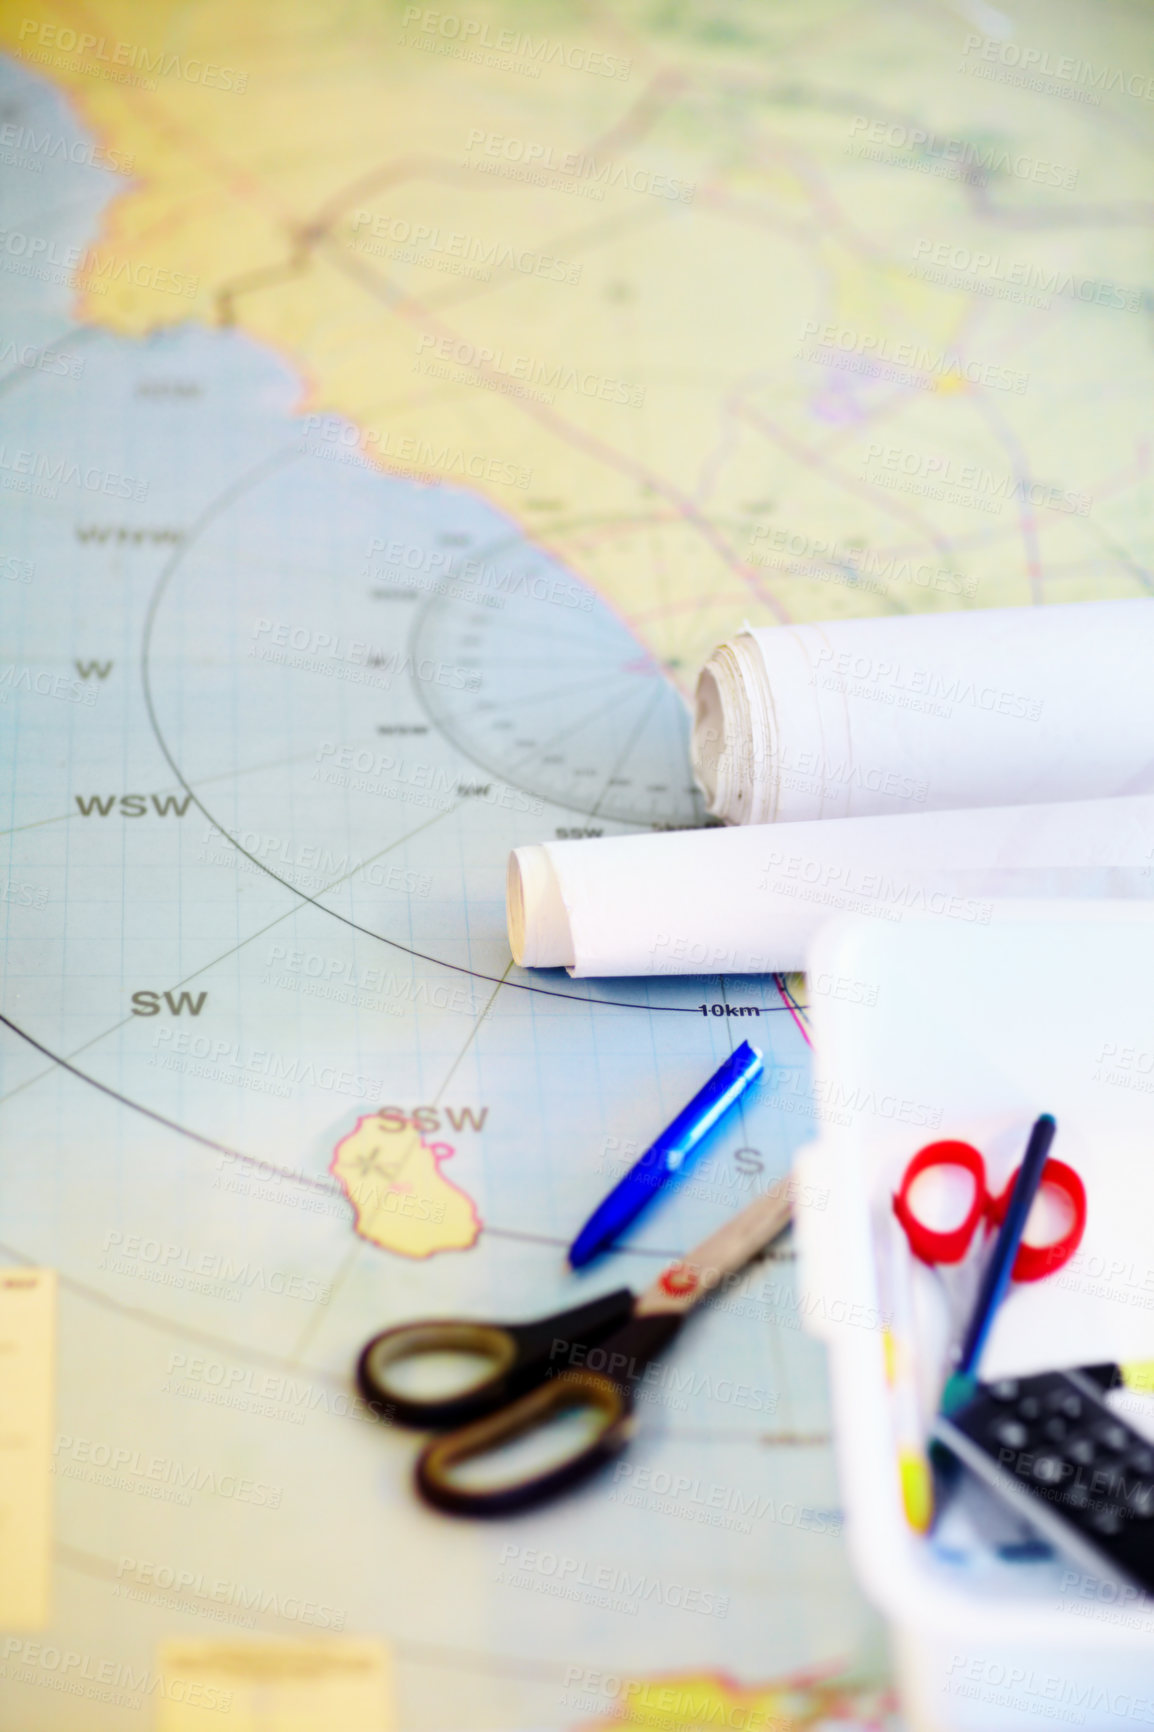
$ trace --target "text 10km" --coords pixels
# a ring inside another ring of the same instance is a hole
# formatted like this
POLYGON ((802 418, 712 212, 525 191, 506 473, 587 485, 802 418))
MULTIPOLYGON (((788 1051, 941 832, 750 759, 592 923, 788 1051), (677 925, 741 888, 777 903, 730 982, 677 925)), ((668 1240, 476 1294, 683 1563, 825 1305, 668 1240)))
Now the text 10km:
POLYGON ((697 1007, 704 1016, 712 1015, 722 1017, 726 1016, 731 1017, 760 1016, 761 1012, 759 1007, 751 1006, 733 1006, 723 1003, 715 1003, 711 1004, 702 1003, 697 1007))

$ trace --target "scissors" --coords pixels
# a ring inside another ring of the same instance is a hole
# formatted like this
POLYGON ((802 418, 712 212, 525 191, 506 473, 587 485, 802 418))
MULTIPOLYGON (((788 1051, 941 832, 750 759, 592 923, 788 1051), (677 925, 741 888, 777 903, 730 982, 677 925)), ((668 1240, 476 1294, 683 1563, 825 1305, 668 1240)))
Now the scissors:
MULTIPOLYGON (((962 1141, 945 1140, 924 1147, 910 1160, 893 1203, 894 1212, 905 1232, 914 1255, 924 1264, 950 1266, 960 1264, 970 1250, 976 1235, 1002 1224, 1018 1173, 1015 1169, 1001 1194, 989 1191, 984 1160, 978 1149, 962 1141), (973 1193, 969 1210, 963 1222, 947 1230, 935 1229, 919 1217, 911 1195, 918 1180, 930 1170, 958 1168, 972 1179, 973 1193)), ((1021 1242, 1012 1267, 1012 1279, 1019 1282, 1037 1281, 1064 1267, 1080 1245, 1086 1225, 1087 1203, 1083 1182, 1075 1170, 1053 1157, 1043 1167, 1040 1188, 1052 1190, 1065 1200, 1069 1215, 1069 1226, 1059 1238, 1041 1245, 1021 1242)))
POLYGON ((625 1446, 635 1430, 634 1404, 638 1384, 648 1367, 676 1336, 687 1314, 723 1280, 743 1267, 785 1229, 790 1217, 789 1197, 766 1193, 727 1222, 686 1257, 670 1266, 638 1297, 625 1288, 534 1322, 506 1324, 452 1319, 428 1319, 388 1329, 367 1342, 357 1365, 357 1382, 367 1402, 381 1417, 406 1425, 445 1433, 424 1446, 415 1465, 415 1483, 424 1500, 440 1510, 466 1515, 500 1515, 541 1503, 581 1480, 625 1446), (518 1469, 495 1482, 478 1484, 457 1473, 463 1466, 576 1415, 586 1424, 566 1427, 568 1451, 542 1466, 518 1469), (480 1379, 442 1399, 415 1398, 393 1379, 401 1362, 443 1353, 466 1353, 486 1361, 480 1379))

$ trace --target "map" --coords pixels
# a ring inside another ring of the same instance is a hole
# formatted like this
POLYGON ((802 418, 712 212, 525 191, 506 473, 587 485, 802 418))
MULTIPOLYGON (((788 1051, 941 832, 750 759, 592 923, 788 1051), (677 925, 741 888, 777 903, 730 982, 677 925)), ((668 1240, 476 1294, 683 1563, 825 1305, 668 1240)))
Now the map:
POLYGON ((1120 6, 856 5, 847 0, 464 1, 465 10, 334 0, 48 0, 0 15, 0 531, 3 971, 0 987, 0 1262, 59 1272, 51 1624, 3 1640, 0 1719, 27 1732, 168 1725, 162 1654, 260 1637, 315 1645, 336 1637, 388 1644, 398 1726, 415 1731, 896 1727, 883 1630, 855 1584, 844 1545, 821 1349, 805 1332, 788 1239, 692 1323, 644 1403, 632 1449, 605 1477, 538 1514, 476 1526, 426 1511, 411 1489, 417 1437, 377 1421, 356 1397, 351 1368, 370 1334, 422 1315, 530 1318, 624 1283, 638 1289, 789 1167, 823 1115, 810 1093, 804 982, 764 978, 577 981, 512 965, 504 927, 505 859, 517 844, 698 826, 705 815, 687 768, 688 702, 699 663, 740 624, 1150 594, 1148 145, 1154 124, 1154 40, 1140 12, 1120 6), (594 1203, 741 1037, 764 1048, 767 1077, 693 1170, 603 1270, 567 1275, 563 1250, 594 1203))

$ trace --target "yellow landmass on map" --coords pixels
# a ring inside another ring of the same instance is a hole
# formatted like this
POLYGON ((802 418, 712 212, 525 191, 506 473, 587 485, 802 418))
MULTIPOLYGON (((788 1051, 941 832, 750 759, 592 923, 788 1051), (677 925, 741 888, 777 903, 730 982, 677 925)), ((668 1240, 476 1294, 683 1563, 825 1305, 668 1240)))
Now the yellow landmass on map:
POLYGON ((354 1130, 337 1144, 329 1169, 342 1184, 355 1211, 357 1233, 383 1249, 418 1259, 442 1251, 469 1249, 475 1242, 482 1227, 471 1199, 442 1176, 441 1162, 453 1154, 452 1145, 426 1142, 413 1124, 392 1113, 361 1116, 354 1130))
MULTIPOLYGON (((1004 274, 1054 266, 1123 284, 1143 280, 1136 219, 1088 221, 1087 210, 1144 196, 1130 145, 1110 145, 1108 182, 997 171, 979 201, 950 156, 911 144, 916 125, 1048 164, 1097 162, 1092 110, 1045 100, 1006 109, 1005 92, 961 74, 964 25, 911 17, 908 46, 873 65, 837 5, 807 0, 708 9, 473 0, 461 11, 367 0, 331 8, 296 0, 47 0, 0 14, 0 43, 66 91, 105 150, 134 161, 78 274, 79 315, 116 332, 139 336, 190 319, 235 327, 280 351, 302 379, 302 413, 339 418, 380 466, 473 489, 598 589, 649 652, 685 686, 717 639, 750 622, 1145 593, 1133 548, 1142 398, 1103 397, 1101 379, 1130 377, 1139 321, 1059 296, 1037 313, 1002 295, 1004 274), (938 253, 987 259, 978 273, 936 268, 938 253), (801 53, 825 19, 821 79, 801 53), (925 115, 909 114, 910 77, 925 115)), ((333 426, 304 422, 310 449, 333 456, 333 426)))
MULTIPOLYGON (((615 1709, 605 1716, 583 1724, 583 1732, 606 1732, 625 1726, 667 1732, 793 1732, 851 1724, 863 1732, 888 1726, 894 1706, 891 1692, 847 1679, 805 1676, 745 1687, 726 1675, 717 1673, 684 1673, 645 1679, 611 1679, 615 1709)), ((590 1679, 590 1694, 606 1693, 599 1674, 590 1679)))

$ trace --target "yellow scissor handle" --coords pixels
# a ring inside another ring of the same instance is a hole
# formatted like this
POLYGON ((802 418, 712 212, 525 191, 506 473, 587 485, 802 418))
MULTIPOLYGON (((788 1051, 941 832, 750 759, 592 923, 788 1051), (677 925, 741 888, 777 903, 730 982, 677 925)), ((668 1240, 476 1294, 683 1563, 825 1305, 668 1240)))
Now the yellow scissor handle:
POLYGON ((598 1372, 567 1370, 504 1408, 429 1443, 419 1457, 415 1472, 417 1486, 425 1500, 442 1511, 472 1515, 500 1515, 541 1502, 569 1487, 625 1446, 633 1430, 631 1394, 612 1378, 598 1372), (592 1435, 577 1435, 569 1452, 536 1471, 517 1470, 512 1477, 481 1485, 464 1480, 455 1472, 465 1464, 497 1452, 521 1437, 545 1429, 568 1412, 589 1412, 595 1422, 592 1435))
POLYGON ((465 1424, 510 1401, 547 1376, 551 1369, 564 1370, 578 1350, 621 1328, 633 1312, 634 1296, 629 1289, 621 1288, 543 1318, 507 1323, 432 1317, 385 1330, 368 1341, 357 1364, 357 1381, 367 1402, 380 1417, 404 1425, 441 1430, 465 1424), (482 1361, 476 1376, 444 1397, 418 1397, 393 1375, 401 1362, 446 1353, 466 1354, 482 1361))
POLYGON ((501 1394, 504 1380, 518 1359, 518 1344, 512 1332, 499 1325, 469 1320, 435 1319, 396 1327, 380 1333, 366 1345, 357 1367, 358 1382, 367 1401, 379 1415, 405 1425, 437 1427, 463 1419, 501 1394), (477 1357, 483 1364, 476 1378, 450 1396, 439 1398, 417 1398, 393 1383, 390 1373, 402 1362, 443 1353, 460 1353, 477 1357))

